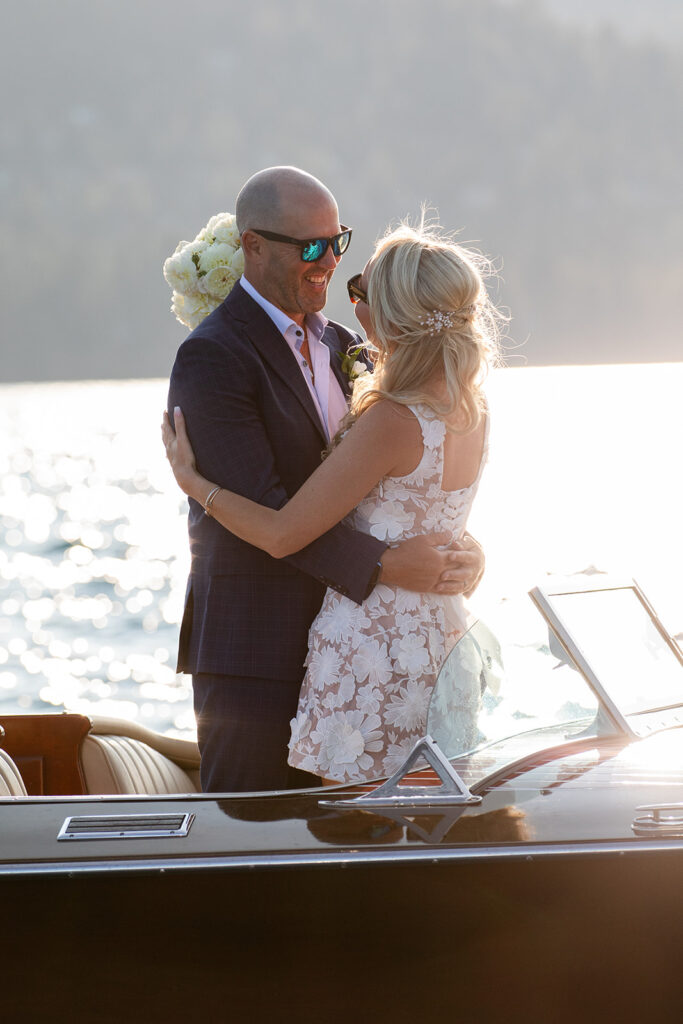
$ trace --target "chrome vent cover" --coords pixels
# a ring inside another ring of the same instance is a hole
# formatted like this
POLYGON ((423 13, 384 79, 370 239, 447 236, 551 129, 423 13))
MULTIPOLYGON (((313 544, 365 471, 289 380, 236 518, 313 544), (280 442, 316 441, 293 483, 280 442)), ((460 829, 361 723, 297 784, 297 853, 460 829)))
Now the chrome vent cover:
POLYGON ((160 814, 141 814, 74 816, 66 818, 57 837, 58 840, 133 839, 184 837, 188 834, 195 816, 191 813, 162 813, 160 814))

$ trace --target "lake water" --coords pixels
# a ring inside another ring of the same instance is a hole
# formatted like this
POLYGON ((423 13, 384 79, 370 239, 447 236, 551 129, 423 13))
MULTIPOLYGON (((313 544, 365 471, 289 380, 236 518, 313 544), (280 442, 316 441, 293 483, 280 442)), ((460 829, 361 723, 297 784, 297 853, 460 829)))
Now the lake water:
MULTIPOLYGON (((188 736, 194 729, 189 678, 174 673, 176 646, 188 565, 184 498, 176 489, 160 443, 159 426, 167 388, 164 380, 0 385, 0 713, 67 710, 129 718, 164 732, 188 736)), ((605 572, 639 580, 672 634, 683 634, 683 465, 683 363, 663 364, 505 369, 492 373, 488 386, 493 423, 490 458, 470 526, 487 550, 487 573, 473 606, 483 617, 507 602, 509 630, 521 643, 535 614, 525 593, 552 575, 605 572)))

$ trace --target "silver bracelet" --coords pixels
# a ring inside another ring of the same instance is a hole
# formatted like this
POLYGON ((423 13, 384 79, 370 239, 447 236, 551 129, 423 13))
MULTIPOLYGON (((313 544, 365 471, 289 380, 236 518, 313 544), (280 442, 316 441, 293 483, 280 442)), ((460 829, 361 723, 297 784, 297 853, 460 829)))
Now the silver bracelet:
POLYGON ((211 517, 212 515, 211 508, 214 501, 219 492, 223 489, 219 486, 215 486, 210 492, 204 504, 204 508, 205 514, 211 517))

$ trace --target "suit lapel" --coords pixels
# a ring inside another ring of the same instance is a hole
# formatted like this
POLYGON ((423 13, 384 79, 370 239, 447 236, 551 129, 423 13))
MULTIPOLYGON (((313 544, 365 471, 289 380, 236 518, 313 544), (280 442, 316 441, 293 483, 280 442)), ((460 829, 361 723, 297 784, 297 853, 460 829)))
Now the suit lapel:
POLYGON ((264 310, 238 284, 225 301, 232 316, 243 324, 244 330, 250 341, 270 368, 294 395, 319 432, 323 442, 327 443, 327 439, 305 380, 294 355, 286 341, 264 310))
POLYGON ((350 382, 348 376, 342 371, 342 355, 345 354, 342 340, 333 326, 329 323, 326 327, 322 336, 322 340, 326 345, 330 352, 330 365, 335 376, 344 394, 348 398, 351 393, 350 382))
MULTIPOLYGON (((352 392, 352 383, 342 368, 342 358, 349 352, 362 346, 362 341, 349 333, 349 338, 348 342, 336 329, 331 321, 326 328, 323 336, 323 340, 331 351, 331 367, 345 395, 349 398, 352 392)), ((369 371, 373 371, 373 363, 366 348, 361 348, 357 359, 364 363, 369 371)))

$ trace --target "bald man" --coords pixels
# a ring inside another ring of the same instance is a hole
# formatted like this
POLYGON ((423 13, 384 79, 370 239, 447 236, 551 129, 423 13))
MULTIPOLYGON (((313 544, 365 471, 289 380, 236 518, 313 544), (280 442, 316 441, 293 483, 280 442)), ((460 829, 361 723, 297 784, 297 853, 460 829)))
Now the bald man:
MULTIPOLYGON (((342 355, 362 343, 358 335, 322 316, 330 280, 350 240, 351 231, 340 224, 335 198, 318 179, 292 166, 263 169, 248 180, 237 197, 236 216, 244 253, 244 274, 223 303, 194 330, 179 349, 169 384, 169 416, 175 406, 181 406, 201 474, 220 485, 273 508, 281 507, 317 467, 346 410, 350 384, 342 369, 342 355)), ((192 673, 204 792, 271 790, 318 783, 314 777, 287 767, 287 745, 304 671, 308 632, 328 585, 360 604, 380 580, 417 591, 463 592, 470 589, 482 571, 483 559, 478 547, 459 553, 439 551, 434 537, 416 537, 394 548, 341 523, 294 556, 277 560, 228 533, 195 501, 189 500, 191 566, 180 638, 178 671, 192 673)))

